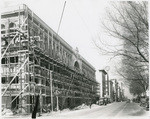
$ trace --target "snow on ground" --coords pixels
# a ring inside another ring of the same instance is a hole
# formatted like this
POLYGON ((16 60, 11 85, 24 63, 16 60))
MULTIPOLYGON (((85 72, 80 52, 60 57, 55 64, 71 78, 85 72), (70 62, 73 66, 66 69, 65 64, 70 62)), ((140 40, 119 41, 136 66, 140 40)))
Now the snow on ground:
MULTIPOLYGON (((136 116, 123 117, 122 118, 120 114, 120 117, 114 115, 116 114, 113 112, 117 110, 119 113, 121 109, 122 111, 122 107, 123 107, 127 104, 124 102, 115 102, 110 104, 109 104, 105 106, 104 105, 98 106, 100 105, 93 104, 91 107, 84 104, 80 105, 81 106, 75 107, 77 108, 73 110, 67 109, 65 109, 61 111, 57 111, 56 113, 56 111, 48 113, 42 114, 42 116, 35 118, 38 119, 149 119, 148 117, 148 111, 146 111, 146 114, 147 116, 140 117, 136 116), (110 117, 107 117, 108 116, 110 117)), ((16 119, 31 119, 31 115, 26 115, 28 116, 12 116, 5 118, 7 117, 3 117, 3 119, 13 119, 11 118, 16 119)), ((130 103, 129 105, 131 105, 130 103)))
MULTIPOLYGON (((82 112, 84 110, 89 110, 90 108, 90 106, 86 105, 83 103, 83 104, 77 107, 76 107, 72 110, 71 110, 68 108, 61 111, 59 110, 60 111, 55 111, 48 113, 43 113, 42 116, 36 118, 38 119, 39 118, 40 119, 45 118, 50 116, 61 115, 59 114, 63 115, 67 115, 69 113, 75 113, 76 112, 77 113, 81 111, 82 112)), ((32 116, 30 115, 23 115, 25 116, 13 115, 13 114, 11 110, 4 110, 2 113, 2 117, 3 119, 7 118, 7 119, 11 118, 15 118, 19 119, 24 118, 28 118, 28 119, 32 116)), ((93 104, 92 104, 91 108, 101 107, 99 105, 93 104)))

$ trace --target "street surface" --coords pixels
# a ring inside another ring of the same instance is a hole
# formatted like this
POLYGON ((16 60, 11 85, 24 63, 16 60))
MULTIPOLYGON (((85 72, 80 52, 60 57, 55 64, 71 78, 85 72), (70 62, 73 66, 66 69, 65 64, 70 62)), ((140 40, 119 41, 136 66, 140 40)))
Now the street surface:
MULTIPOLYGON (((96 105, 92 105, 92 106, 91 110, 89 107, 84 109, 72 111, 68 111, 68 110, 60 112, 55 112, 47 114, 42 114, 42 116, 36 118, 39 119, 112 119, 110 118, 119 119, 121 118, 126 119, 149 119, 148 116, 148 111, 143 110, 137 103, 133 103, 119 102, 115 102, 110 104, 109 104, 105 106, 104 105, 100 106, 96 105)), ((29 116, 27 117, 15 117, 18 119, 31 119, 31 115, 29 118, 29 116)), ((8 119, 8 117, 7 118, 2 118, 4 119, 8 119)), ((11 117, 9 117, 9 118, 13 118, 11 117)))

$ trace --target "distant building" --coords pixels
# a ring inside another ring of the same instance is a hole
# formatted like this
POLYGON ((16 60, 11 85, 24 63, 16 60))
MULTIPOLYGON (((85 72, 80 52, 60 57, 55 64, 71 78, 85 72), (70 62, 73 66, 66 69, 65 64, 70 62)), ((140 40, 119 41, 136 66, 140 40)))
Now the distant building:
POLYGON ((109 95, 109 80, 107 72, 104 70, 99 70, 99 74, 101 78, 100 80, 101 88, 101 97, 108 97, 109 95))
POLYGON ((109 97, 111 102, 113 102, 115 98, 114 96, 114 92, 113 81, 110 80, 109 83, 109 97))
POLYGON ((123 101, 125 97, 124 96, 124 87, 122 82, 120 82, 120 93, 119 91, 120 95, 119 97, 120 101, 123 101))
POLYGON ((114 93, 113 96, 114 94, 113 99, 115 101, 123 101, 125 97, 124 94, 124 90, 123 83, 121 82, 119 82, 115 79, 111 79, 111 80, 113 83, 113 87, 114 91, 112 92, 114 93))
POLYGON ((118 83, 116 79, 111 79, 111 80, 113 83, 113 90, 114 88, 113 94, 114 92, 113 100, 116 101, 118 100, 118 83))

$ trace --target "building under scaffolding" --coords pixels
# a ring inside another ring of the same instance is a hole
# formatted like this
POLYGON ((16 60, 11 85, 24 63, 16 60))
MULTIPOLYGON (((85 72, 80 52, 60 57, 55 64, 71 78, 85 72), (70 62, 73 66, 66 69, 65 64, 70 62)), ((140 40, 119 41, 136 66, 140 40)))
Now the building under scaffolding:
POLYGON ((1 72, 2 104, 2 108, 6 109, 17 110, 21 113, 31 113, 35 104, 36 95, 40 95, 40 106, 41 112, 46 112, 48 109, 47 105, 51 103, 51 109, 57 109, 72 108, 79 105, 83 103, 88 103, 95 102, 98 97, 98 93, 99 85, 96 81, 95 76, 95 69, 79 54, 78 49, 73 50, 71 46, 68 44, 55 32, 35 14, 25 5, 20 5, 18 6, 10 7, 5 10, 1 15, 1 50, 2 54, 1 60, 2 74, 1 72))

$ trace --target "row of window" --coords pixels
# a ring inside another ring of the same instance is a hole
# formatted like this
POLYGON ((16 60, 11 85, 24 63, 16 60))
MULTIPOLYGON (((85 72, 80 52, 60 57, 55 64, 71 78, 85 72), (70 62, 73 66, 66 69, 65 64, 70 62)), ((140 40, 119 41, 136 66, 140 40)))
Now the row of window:
MULTIPOLYGON (((14 78, 12 77, 1 77, 1 83, 3 84, 10 83, 10 81, 14 78)), ((12 84, 19 83, 19 79, 18 76, 16 76, 12 83, 12 84)))
POLYGON ((54 39, 52 42, 52 36, 50 32, 48 37, 48 35, 46 31, 48 30, 44 30, 44 27, 41 27, 41 24, 35 25, 36 24, 32 24, 29 22, 31 25, 28 26, 30 26, 29 29, 29 34, 33 36, 40 36, 40 39, 43 40, 43 43, 42 42, 40 43, 44 45, 41 45, 40 47, 45 50, 48 50, 48 43, 49 41, 49 45, 52 49, 53 50, 56 57, 57 58, 59 57, 60 59, 68 65, 69 65, 69 64, 71 61, 71 54, 66 51, 67 49, 62 46, 63 45, 58 42, 59 41, 54 34, 53 39, 54 39), (49 36, 49 40, 48 38, 49 36), (60 54, 62 55, 59 55, 60 54))
POLYGON ((14 57, 2 58, 1 63, 2 64, 8 64, 9 62, 12 63, 18 63, 18 56, 16 56, 14 57))
MULTIPOLYGON (((38 22, 39 21, 32 17, 31 16, 30 14, 28 14, 29 24, 30 26, 34 24, 36 26, 43 30, 44 32, 48 33, 48 31, 47 28, 45 28, 44 26, 42 26, 42 24, 38 22), (34 19, 32 20, 32 18, 34 19), (32 22, 33 21, 33 22, 32 22)), ((52 36, 50 32, 49 35, 52 36)))
POLYGON ((93 71, 85 65, 83 65, 82 68, 83 73, 88 77, 90 78, 94 78, 95 76, 94 71, 93 71))
MULTIPOLYGON (((10 23, 9 24, 9 28, 13 28, 16 27, 16 24, 12 22, 10 23)), ((6 25, 2 24, 1 25, 1 29, 5 29, 6 27, 6 25)))

